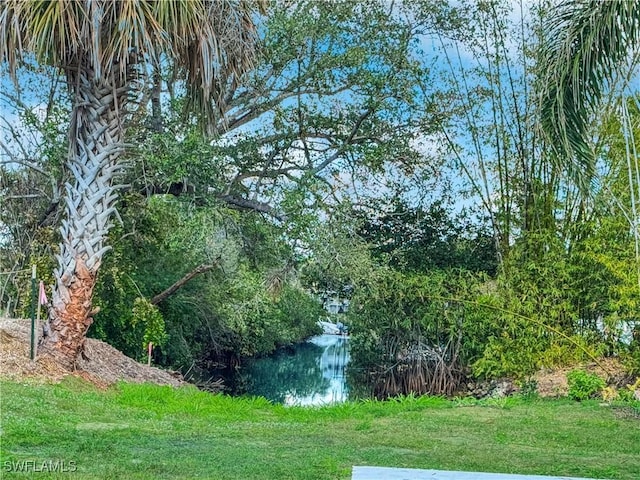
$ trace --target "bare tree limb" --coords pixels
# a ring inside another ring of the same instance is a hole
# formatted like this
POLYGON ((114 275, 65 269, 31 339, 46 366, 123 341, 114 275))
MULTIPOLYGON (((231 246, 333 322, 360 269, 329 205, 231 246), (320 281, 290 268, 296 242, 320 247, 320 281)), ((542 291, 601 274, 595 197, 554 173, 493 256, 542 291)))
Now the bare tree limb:
MULTIPOLYGON (((10 160, 0 160, 0 165, 16 164, 24 166, 32 169, 45 176, 49 176, 50 174, 36 163, 29 160, 23 159, 18 158, 12 155, 10 160)), ((9 155, 11 155, 7 149, 6 145, 0 141, 0 147, 9 155)))
POLYGON ((221 259, 217 258, 213 264, 202 264, 195 269, 188 273, 169 287, 160 293, 154 296, 150 301, 152 305, 157 305, 173 294, 194 278, 215 268, 218 267, 221 259))
POLYGON ((217 198, 228 204, 231 208, 235 208, 243 210, 250 210, 265 213, 281 221, 286 221, 286 217, 276 212, 274 207, 266 203, 242 198, 231 195, 222 195, 217 198))

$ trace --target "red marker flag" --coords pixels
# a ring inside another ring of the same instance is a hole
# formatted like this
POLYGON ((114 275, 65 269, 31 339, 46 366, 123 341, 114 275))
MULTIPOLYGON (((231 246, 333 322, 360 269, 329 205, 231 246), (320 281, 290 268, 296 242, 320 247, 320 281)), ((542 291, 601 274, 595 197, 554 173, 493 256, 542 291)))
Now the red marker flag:
POLYGON ((48 300, 45 291, 45 289, 43 281, 40 281, 39 290, 39 301, 40 305, 46 305, 48 304, 48 300))

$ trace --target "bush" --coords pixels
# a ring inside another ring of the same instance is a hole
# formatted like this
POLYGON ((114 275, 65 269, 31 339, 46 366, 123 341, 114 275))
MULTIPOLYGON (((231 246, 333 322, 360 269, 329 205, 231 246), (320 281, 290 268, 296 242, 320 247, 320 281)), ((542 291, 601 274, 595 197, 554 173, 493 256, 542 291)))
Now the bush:
POLYGON ((636 390, 640 389, 640 378, 637 378, 634 384, 627 384, 625 388, 620 388, 618 392, 619 397, 620 401, 632 403, 637 401, 635 394, 636 390))
POLYGON ((538 395, 538 382, 532 378, 528 378, 517 383, 520 388, 520 394, 524 397, 530 398, 538 395))
POLYGON ((569 397, 575 400, 580 401, 596 397, 607 384, 601 378, 594 374, 591 374, 582 370, 573 370, 567 374, 569 389, 568 393, 569 397))
POLYGON ((321 305, 311 296, 299 288, 291 285, 285 285, 276 297, 265 289, 262 276, 246 270, 236 280, 227 292, 227 296, 221 303, 219 311, 220 319, 230 332, 234 333, 234 341, 225 347, 241 357, 259 356, 270 354, 278 347, 291 344, 321 332, 316 323, 318 319, 324 312, 321 305))
POLYGON ((634 341, 630 348, 625 352, 621 353, 621 359, 626 370, 628 374, 635 376, 640 376, 640 344, 638 341, 634 341))
POLYGON ((140 324, 144 329, 141 348, 145 350, 150 341, 156 346, 163 346, 169 338, 165 329, 165 322, 158 308, 145 298, 139 297, 135 299, 132 311, 132 317, 131 324, 135 327, 140 324))
POLYGON ((357 381, 368 386, 376 398, 414 394, 451 395, 461 386, 469 370, 469 365, 481 355, 488 335, 486 325, 491 313, 475 302, 483 279, 464 271, 439 272, 433 271, 428 275, 408 274, 387 270, 381 272, 368 288, 357 290, 348 314, 353 334, 351 340, 351 363, 349 369, 357 381))

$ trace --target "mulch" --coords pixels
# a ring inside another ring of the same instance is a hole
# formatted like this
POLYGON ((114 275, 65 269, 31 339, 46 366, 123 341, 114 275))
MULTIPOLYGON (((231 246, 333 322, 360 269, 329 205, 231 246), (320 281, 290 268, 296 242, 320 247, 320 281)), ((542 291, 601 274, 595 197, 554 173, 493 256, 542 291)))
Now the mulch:
MULTIPOLYGON (((72 375, 83 378, 101 388, 105 388, 119 381, 138 383, 153 383, 162 385, 181 386, 187 384, 179 374, 137 362, 106 343, 95 339, 87 338, 85 345, 85 358, 79 358, 75 371, 69 371, 47 358, 38 358, 34 361, 30 361, 30 320, 0 318, 0 377, 21 381, 27 379, 37 382, 58 382, 68 375, 72 375)), ((42 331, 40 326, 36 331, 42 331)))

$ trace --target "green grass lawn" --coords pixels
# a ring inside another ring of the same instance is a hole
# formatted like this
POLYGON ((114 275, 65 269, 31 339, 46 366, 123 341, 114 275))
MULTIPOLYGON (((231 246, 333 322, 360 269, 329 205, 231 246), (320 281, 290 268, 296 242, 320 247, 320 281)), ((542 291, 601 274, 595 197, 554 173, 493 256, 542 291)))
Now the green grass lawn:
POLYGON ((602 406, 596 401, 578 403, 567 400, 510 399, 481 402, 456 402, 435 398, 405 399, 389 402, 366 402, 311 409, 282 407, 259 399, 243 399, 211 395, 192 388, 175 389, 149 385, 122 384, 103 392, 75 378, 58 385, 33 385, 5 381, 0 383, 2 415, 1 478, 20 476, 7 471, 20 462, 31 461, 42 471, 42 462, 62 461, 78 470, 72 473, 23 473, 23 477, 42 478, 151 479, 173 478, 242 479, 319 479, 350 478, 352 465, 371 465, 417 468, 558 475, 637 480, 640 476, 640 422, 637 409, 602 406))

